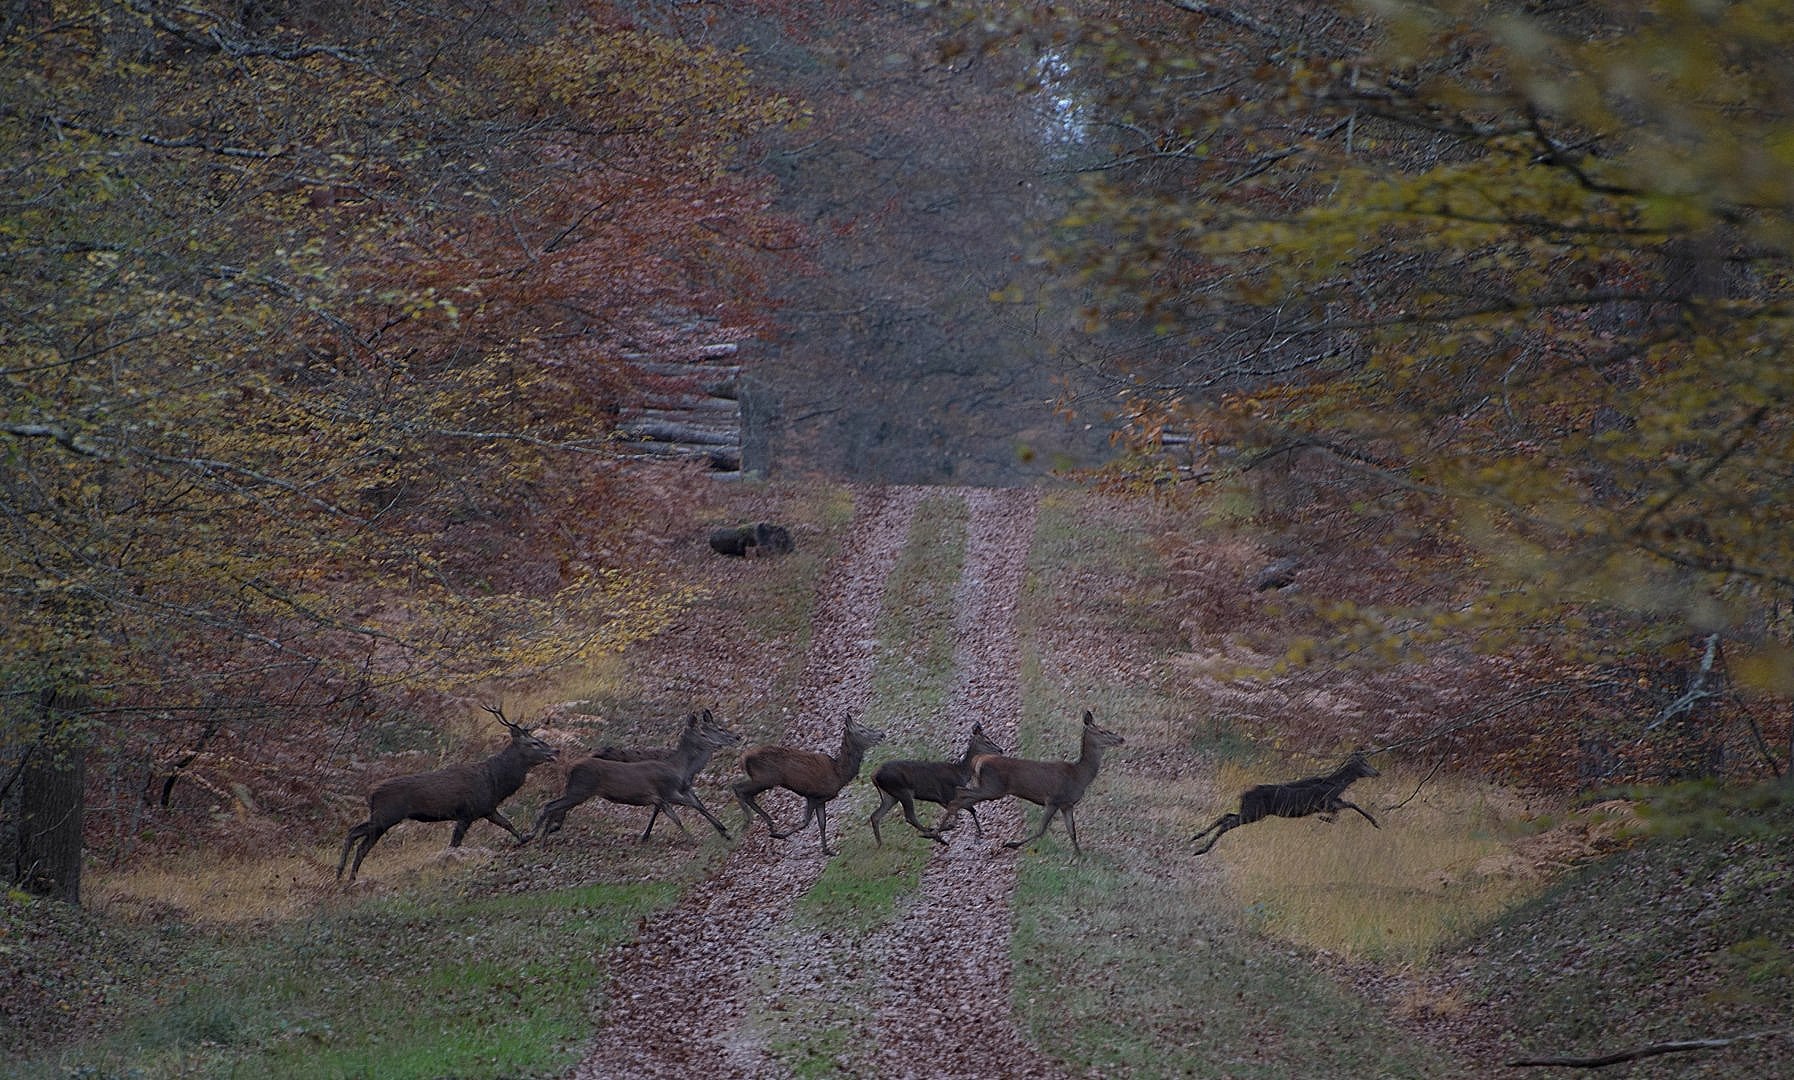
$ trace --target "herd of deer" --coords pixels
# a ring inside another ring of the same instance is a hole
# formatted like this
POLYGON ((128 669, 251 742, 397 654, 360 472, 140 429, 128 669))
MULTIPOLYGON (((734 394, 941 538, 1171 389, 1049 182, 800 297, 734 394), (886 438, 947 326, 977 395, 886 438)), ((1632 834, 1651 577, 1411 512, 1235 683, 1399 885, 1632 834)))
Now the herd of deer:
MULTIPOLYGON (((508 721, 499 707, 484 706, 510 734, 510 744, 488 759, 386 780, 369 791, 369 818, 349 830, 342 847, 336 878, 347 868, 353 883, 367 854, 383 834, 402 821, 455 822, 449 847, 459 847, 473 821, 484 819, 510 832, 520 845, 560 830, 568 811, 593 797, 653 809, 640 840, 646 841, 662 813, 689 836, 674 807, 694 808, 726 839, 729 830, 700 800, 691 785, 718 749, 740 743, 741 737, 706 710, 688 716, 677 744, 672 748, 638 749, 604 747, 570 767, 562 794, 544 806, 527 834, 519 831, 498 808, 523 785, 530 769, 557 758, 558 750, 525 727, 508 721)), ((882 845, 879 823, 897 805, 920 834, 941 844, 962 810, 970 813, 979 838, 983 836, 975 805, 1012 795, 1045 808, 1038 830, 1003 846, 1018 849, 1043 835, 1056 815, 1062 817, 1075 853, 1081 855, 1073 811, 1099 770, 1106 749, 1124 744, 1123 736, 1099 726, 1088 709, 1083 715, 1079 757, 1071 761, 1041 761, 1008 756, 975 724, 959 760, 894 760, 879 766, 872 778, 881 800, 870 820, 876 842, 882 845), (934 829, 926 828, 914 814, 917 799, 945 807, 934 829)), ((885 736, 848 718, 836 755, 777 745, 755 746, 741 756, 744 778, 731 786, 744 814, 743 834, 759 816, 777 840, 789 837, 816 821, 823 853, 832 856, 827 837, 827 806, 858 775, 865 752, 885 736), (758 794, 781 787, 806 799, 805 815, 797 826, 782 831, 757 801, 758 794)), ((1269 816, 1298 817, 1316 814, 1330 823, 1340 810, 1352 809, 1377 826, 1370 814, 1341 797, 1354 780, 1379 775, 1362 747, 1331 773, 1288 783, 1255 786, 1242 794, 1239 810, 1222 816, 1192 839, 1214 834, 1195 854, 1207 853, 1224 832, 1269 816)))

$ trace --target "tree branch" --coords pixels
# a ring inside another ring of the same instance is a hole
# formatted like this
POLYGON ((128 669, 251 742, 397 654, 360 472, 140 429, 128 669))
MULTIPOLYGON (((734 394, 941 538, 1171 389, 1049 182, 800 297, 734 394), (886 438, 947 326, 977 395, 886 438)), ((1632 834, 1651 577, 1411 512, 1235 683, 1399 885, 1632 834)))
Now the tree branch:
POLYGON ((1504 1063, 1509 1067, 1540 1067, 1599 1068, 1649 1057, 1681 1052, 1722 1048, 1737 1043, 1756 1039, 1794 1034, 1794 1029, 1781 1029, 1750 1033, 1729 1037, 1673 1041, 1653 1044, 1631 1050, 1586 1057, 1564 1056, 1560 1057, 1519 1059, 1504 1063))

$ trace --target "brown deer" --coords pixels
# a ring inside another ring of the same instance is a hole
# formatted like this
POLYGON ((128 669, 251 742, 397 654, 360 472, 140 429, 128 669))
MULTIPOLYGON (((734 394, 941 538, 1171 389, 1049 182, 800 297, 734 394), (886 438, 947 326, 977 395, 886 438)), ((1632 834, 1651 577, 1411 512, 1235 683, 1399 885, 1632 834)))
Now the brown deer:
POLYGON ((697 810, 726 839, 726 827, 703 805, 691 788, 694 777, 708 762, 718 748, 740 742, 740 735, 717 722, 708 711, 690 716, 670 760, 647 759, 626 762, 592 754, 571 766, 562 795, 543 806, 529 834, 519 839, 520 844, 560 831, 568 810, 596 796, 623 805, 653 807, 640 841, 646 843, 659 816, 664 813, 689 838, 689 832, 672 808, 681 805, 697 810))
POLYGON ((374 786, 369 793, 369 819, 351 829, 344 841, 337 874, 339 881, 356 841, 361 841, 348 877, 353 882, 366 855, 386 831, 404 820, 456 822, 449 847, 459 847, 473 821, 483 819, 503 828, 521 841, 524 837, 497 808, 523 785, 529 770, 556 757, 557 750, 524 727, 508 722, 499 706, 481 706, 510 732, 511 741, 502 751, 484 761, 454 765, 432 771, 389 779, 374 786))
POLYGON ((1294 818, 1317 814, 1322 821, 1332 823, 1342 808, 1356 811, 1375 827, 1381 828, 1371 815, 1342 797, 1344 790, 1357 779, 1380 776, 1379 771, 1367 761, 1368 750, 1361 747, 1354 751, 1339 768, 1327 774, 1285 783, 1253 786, 1242 794, 1238 811, 1224 815, 1192 837, 1192 843, 1213 832, 1207 844, 1196 850, 1194 854, 1206 854, 1224 833, 1236 827, 1258 821, 1268 816, 1294 818))
MULTIPOLYGON (((918 799, 944 806, 951 802, 958 788, 969 781, 972 761, 978 756, 1002 754, 1002 748, 987 737, 980 724, 974 724, 964 753, 959 761, 913 760, 894 760, 881 765, 873 774, 873 784, 880 791, 881 803, 869 819, 877 842, 881 847, 880 822, 895 805, 902 804, 904 818, 921 833, 928 836, 930 831, 920 823, 915 814, 914 800, 918 799)), ((982 830, 975 808, 968 807, 978 836, 982 839, 982 830)), ((939 836, 932 836, 938 843, 946 843, 939 836)))
POLYGON ((778 745, 757 746, 743 755, 741 764, 748 777, 732 786, 734 793, 744 812, 744 833, 751 825, 755 814, 765 821, 774 839, 783 839, 806 828, 813 818, 817 821, 823 854, 835 855, 826 842, 827 805, 858 774, 865 751, 883 740, 884 732, 857 724, 851 716, 846 719, 841 746, 835 756, 778 745), (776 787, 786 788, 806 799, 806 809, 802 821, 793 829, 782 831, 756 800, 756 795, 776 787))
POLYGON ((970 781, 955 793, 934 833, 924 833, 935 839, 951 827, 953 818, 960 811, 981 802, 1013 795, 1046 808, 1039 829, 1024 839, 1004 843, 1006 848, 1019 848, 1044 835, 1055 814, 1062 816, 1075 853, 1081 856, 1073 811, 1099 770, 1106 749, 1125 744, 1123 736, 1098 726, 1091 711, 1084 711, 1079 758, 1071 762, 1046 762, 999 755, 983 755, 972 760, 970 781))

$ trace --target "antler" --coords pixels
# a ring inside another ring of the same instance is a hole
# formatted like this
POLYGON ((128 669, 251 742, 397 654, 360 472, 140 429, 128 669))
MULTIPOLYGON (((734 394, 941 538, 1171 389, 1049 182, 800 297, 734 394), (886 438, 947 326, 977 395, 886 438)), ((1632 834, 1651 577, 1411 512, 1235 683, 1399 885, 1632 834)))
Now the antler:
POLYGON ((491 705, 482 703, 482 708, 497 719, 499 723, 509 730, 527 734, 531 729, 509 721, 505 716, 502 710, 502 705, 491 705))

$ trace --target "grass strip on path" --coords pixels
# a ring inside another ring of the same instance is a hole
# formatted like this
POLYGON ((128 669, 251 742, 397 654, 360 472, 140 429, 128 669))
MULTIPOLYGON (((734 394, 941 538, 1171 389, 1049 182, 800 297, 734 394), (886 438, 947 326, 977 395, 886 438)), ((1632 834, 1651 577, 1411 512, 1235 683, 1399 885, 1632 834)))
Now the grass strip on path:
MULTIPOLYGON (((860 943, 893 921, 918 891, 933 844, 920 838, 898 817, 883 846, 876 846, 864 816, 877 801, 868 781, 880 763, 896 757, 935 757, 947 751, 904 733, 932 729, 931 719, 944 715, 953 680, 955 596, 965 559, 968 510, 962 497, 930 495, 917 510, 906 545, 887 582, 876 624, 875 666, 866 723, 891 735, 867 757, 859 778, 832 808, 838 853, 795 905, 791 920, 805 930, 860 943)), ((800 1078, 849 1075, 855 1052, 847 1033, 877 992, 879 973, 871 964, 847 972, 848 984, 836 985, 827 999, 811 998, 802 1017, 782 1016, 768 1049, 791 1076, 800 1078)))

